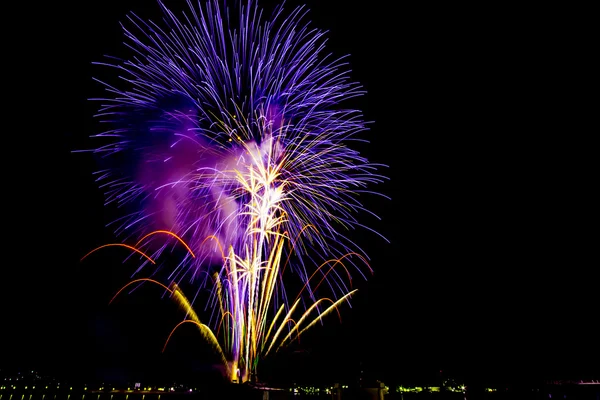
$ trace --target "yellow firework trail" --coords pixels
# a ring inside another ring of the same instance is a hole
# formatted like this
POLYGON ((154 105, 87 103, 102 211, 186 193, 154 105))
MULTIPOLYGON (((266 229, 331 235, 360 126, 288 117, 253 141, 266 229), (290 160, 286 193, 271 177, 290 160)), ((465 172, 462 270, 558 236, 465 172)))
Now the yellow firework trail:
MULTIPOLYGON (((228 163, 228 168, 200 168, 197 173, 200 177, 194 181, 206 186, 195 189, 208 191, 223 187, 237 188, 230 195, 245 199, 243 208, 228 218, 241 217, 246 219, 242 241, 221 243, 228 236, 221 236, 217 233, 209 235, 201 242, 213 241, 220 251, 222 263, 219 269, 210 275, 214 284, 212 295, 217 303, 220 316, 214 324, 217 334, 206 324, 201 321, 189 301, 176 283, 172 282, 168 287, 156 281, 145 279, 160 285, 169 292, 170 296, 185 313, 186 317, 172 331, 165 344, 171 340, 175 331, 183 324, 192 323, 198 327, 202 337, 215 349, 222 361, 229 379, 242 382, 256 379, 260 359, 290 343, 353 295, 357 289, 349 291, 338 298, 316 297, 316 292, 332 273, 337 265, 345 272, 351 287, 351 275, 343 261, 355 256, 368 265, 366 259, 357 253, 348 253, 338 258, 333 258, 322 263, 310 275, 306 274, 304 284, 290 307, 283 301, 279 304, 275 299, 284 295, 283 275, 290 259, 290 253, 284 258, 284 250, 293 251, 301 234, 311 231, 318 236, 318 229, 313 225, 307 225, 299 230, 298 236, 292 241, 284 228, 288 220, 284 205, 289 199, 289 193, 294 189, 294 183, 284 178, 281 172, 285 165, 292 162, 280 148, 280 144, 268 134, 259 146, 254 142, 244 142, 240 137, 249 137, 241 124, 235 128, 245 152, 239 159, 228 163), (306 295, 313 303, 296 317, 302 295, 306 295), (312 279, 320 280, 313 286, 312 279), (222 337, 221 344, 217 337, 222 337)), ((179 235, 167 230, 157 230, 144 235, 134 246, 122 245, 141 254, 154 264, 154 260, 137 248, 145 242, 148 237, 159 234, 174 238, 184 247, 191 257, 195 257, 194 251, 179 235)), ((221 197, 220 201, 226 209, 230 201, 221 197)), ((117 294, 131 284, 143 281, 138 279, 124 286, 117 294)), ((222 122, 222 129, 233 131, 222 122)), ((100 247, 95 250, 115 244, 100 247)))

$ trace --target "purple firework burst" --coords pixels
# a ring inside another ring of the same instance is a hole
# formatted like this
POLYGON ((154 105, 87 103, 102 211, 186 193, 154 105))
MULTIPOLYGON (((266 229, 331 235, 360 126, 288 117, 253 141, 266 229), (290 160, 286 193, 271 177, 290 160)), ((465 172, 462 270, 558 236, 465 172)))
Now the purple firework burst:
MULTIPOLYGON (((107 195, 107 203, 117 203, 123 213, 116 223, 117 234, 138 239, 154 229, 167 229, 180 235, 195 252, 195 258, 188 254, 172 274, 173 281, 201 276, 197 272, 222 263, 222 254, 218 247, 232 247, 240 254, 247 245, 247 234, 260 210, 248 211, 254 206, 252 194, 264 195, 266 188, 249 188, 240 176, 252 176, 257 165, 277 171, 271 183, 279 189, 273 208, 277 214, 279 227, 295 244, 293 269, 303 281, 308 281, 310 267, 327 258, 337 258, 360 248, 351 241, 348 231, 362 226, 356 217, 363 208, 359 195, 369 192, 368 186, 384 179, 375 172, 379 166, 371 163, 349 146, 367 126, 359 110, 343 108, 343 101, 363 94, 362 87, 351 81, 346 60, 325 54, 325 34, 304 21, 307 10, 300 6, 286 16, 279 6, 268 19, 253 1, 240 2, 229 8, 217 1, 209 0, 198 4, 188 1, 188 10, 177 16, 159 1, 164 17, 160 24, 144 20, 131 13, 123 28, 132 57, 128 59, 113 59, 101 64, 118 70, 120 79, 113 84, 101 82, 111 95, 99 100, 102 104, 97 117, 110 125, 109 129, 95 136, 107 140, 94 150, 106 165, 97 175, 107 195)), ((157 240, 152 254, 157 257, 168 248, 157 240)), ((340 278, 331 288, 341 293, 348 290, 340 278)))

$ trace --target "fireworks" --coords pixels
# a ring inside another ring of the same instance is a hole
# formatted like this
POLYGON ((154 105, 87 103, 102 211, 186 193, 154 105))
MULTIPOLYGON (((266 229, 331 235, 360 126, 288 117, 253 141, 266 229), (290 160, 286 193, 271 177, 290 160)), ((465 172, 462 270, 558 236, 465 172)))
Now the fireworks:
POLYGON ((230 379, 244 381, 255 377, 259 360, 303 332, 352 295, 351 272, 371 270, 361 250, 347 236, 347 231, 362 226, 355 217, 363 209, 358 195, 368 192, 367 186, 382 181, 376 167, 349 146, 366 127, 359 110, 341 108, 344 100, 363 94, 359 85, 351 81, 344 59, 333 59, 324 53, 324 34, 304 22, 306 10, 301 6, 286 16, 281 6, 268 19, 253 1, 236 3, 227 8, 211 0, 196 5, 188 2, 189 10, 177 16, 159 1, 165 17, 161 24, 130 15, 123 29, 133 58, 101 64, 117 69, 122 80, 104 84, 111 96, 103 99, 98 117, 111 128, 95 136, 106 142, 95 149, 107 166, 98 172, 98 180, 106 192, 107 203, 116 203, 123 212, 115 231, 133 244, 120 244, 141 257, 141 268, 157 268, 156 262, 174 243, 163 236, 175 238, 186 250, 182 260, 170 275, 171 283, 166 288, 227 362, 230 379), (202 323, 177 285, 184 279, 212 290, 212 301, 219 314, 206 325, 202 323), (305 283, 296 299, 288 298, 283 280, 287 273, 305 283), (300 307, 305 308, 298 320, 291 319, 300 307), (216 329, 224 334, 221 342, 214 333, 216 329), (326 298, 318 295, 317 290, 327 292, 326 298))

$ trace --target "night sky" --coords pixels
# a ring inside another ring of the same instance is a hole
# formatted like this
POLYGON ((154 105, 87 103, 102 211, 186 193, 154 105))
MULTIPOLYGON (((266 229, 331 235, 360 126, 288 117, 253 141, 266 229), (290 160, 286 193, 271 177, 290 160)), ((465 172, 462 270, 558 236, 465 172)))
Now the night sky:
MULTIPOLYGON (((560 46, 561 27, 534 24, 516 10, 430 5, 389 7, 385 1, 371 1, 355 7, 344 1, 293 1, 287 7, 307 3, 314 26, 329 31, 329 50, 338 56, 348 54, 353 76, 369 93, 355 104, 373 121, 363 153, 372 161, 388 165, 389 182, 373 188, 393 199, 365 198, 365 204, 381 217, 381 222, 368 217, 362 221, 389 239, 390 243, 364 231, 353 235, 370 256, 375 273, 366 282, 356 273, 353 284, 360 289, 352 301, 353 308, 342 307, 342 324, 333 315, 302 338, 287 356, 286 365, 310 366, 310 370, 354 376, 360 371, 390 380, 437 376, 439 371, 466 379, 517 380, 532 378, 600 377, 596 321, 598 305, 596 226, 590 220, 591 161, 589 140, 574 136, 560 124, 543 123, 537 118, 543 69, 536 67, 551 47, 560 46)), ((97 105, 85 99, 103 95, 102 87, 91 79, 106 72, 91 63, 106 54, 123 54, 120 25, 128 11, 154 19, 160 12, 154 1, 110 0, 75 9, 55 4, 27 19, 37 38, 18 51, 20 96, 14 98, 19 112, 6 117, 17 121, 5 134, 18 142, 5 148, 7 180, 3 192, 6 201, 1 313, 3 339, 0 346, 1 364, 40 368, 72 376, 151 376, 159 371, 202 372, 208 354, 191 328, 161 356, 164 339, 183 314, 153 287, 107 304, 138 266, 121 251, 108 251, 82 263, 78 260, 93 247, 120 240, 106 227, 112 212, 103 207, 103 196, 91 176, 95 168, 91 155, 70 152, 92 146, 88 136, 101 131, 93 116, 97 105)), ((269 8, 274 1, 258 2, 269 8)))

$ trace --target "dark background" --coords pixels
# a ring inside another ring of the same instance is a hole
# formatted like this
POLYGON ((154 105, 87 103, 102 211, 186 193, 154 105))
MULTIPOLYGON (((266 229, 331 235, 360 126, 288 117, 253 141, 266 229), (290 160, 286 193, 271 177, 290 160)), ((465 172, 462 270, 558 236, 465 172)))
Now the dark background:
MULTIPOLYGON (((585 64, 588 52, 582 42, 589 34, 589 25, 576 22, 586 11, 459 6, 447 4, 395 5, 391 2, 291 1, 286 8, 307 3, 314 26, 329 31, 329 50, 337 55, 350 54, 351 75, 369 91, 357 104, 372 123, 368 137, 372 144, 362 150, 371 161, 386 164, 390 182, 375 188, 393 199, 369 198, 364 202, 383 219, 363 221, 390 239, 390 244, 367 232, 356 238, 371 256, 375 274, 365 282, 354 276, 359 292, 353 299, 353 308, 342 307, 342 325, 333 316, 300 340, 283 359, 278 370, 298 377, 356 379, 362 369, 364 376, 400 381, 432 379, 442 374, 474 381, 519 381, 542 378, 599 378, 597 332, 598 289, 597 226, 592 217, 593 162, 592 131, 576 125, 578 118, 566 116, 567 108, 552 111, 566 85, 578 85, 568 60, 585 64)), ((129 10, 156 20, 160 10, 153 1, 108 1, 33 7, 19 15, 8 41, 17 50, 5 62, 17 71, 6 77, 6 85, 17 90, 5 100, 10 103, 5 129, 5 244, 2 277, 0 364, 37 368, 66 376, 104 379, 112 377, 201 376, 210 358, 195 331, 183 329, 164 355, 160 353, 167 335, 183 315, 155 289, 145 289, 108 307, 108 300, 130 277, 137 265, 115 250, 81 264, 80 257, 95 246, 118 240, 107 227, 109 216, 93 177, 94 165, 90 155, 70 152, 91 146, 88 136, 100 132, 93 116, 96 105, 86 99, 104 94, 100 85, 91 79, 104 71, 92 64, 106 54, 123 54, 120 25, 129 10)), ((274 1, 259 2, 269 10, 274 1)), ((174 11, 183 2, 172 2, 174 11)))

